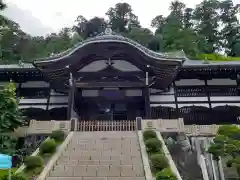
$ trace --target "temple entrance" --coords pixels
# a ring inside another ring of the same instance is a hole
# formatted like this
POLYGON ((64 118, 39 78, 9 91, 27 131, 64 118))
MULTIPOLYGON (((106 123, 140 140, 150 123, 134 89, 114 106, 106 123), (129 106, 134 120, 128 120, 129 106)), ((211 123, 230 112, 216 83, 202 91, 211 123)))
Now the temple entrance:
POLYGON ((76 103, 75 106, 81 119, 84 120, 136 120, 134 119, 138 116, 142 116, 142 118, 145 114, 145 107, 144 100, 140 101, 130 101, 130 102, 126 100, 118 101, 106 100, 102 101, 98 98, 94 98, 96 99, 86 99, 83 101, 76 103))
POLYGON ((98 104, 99 108, 99 115, 97 115, 97 119, 100 120, 122 120, 127 119, 127 104, 113 103, 100 103, 98 104))

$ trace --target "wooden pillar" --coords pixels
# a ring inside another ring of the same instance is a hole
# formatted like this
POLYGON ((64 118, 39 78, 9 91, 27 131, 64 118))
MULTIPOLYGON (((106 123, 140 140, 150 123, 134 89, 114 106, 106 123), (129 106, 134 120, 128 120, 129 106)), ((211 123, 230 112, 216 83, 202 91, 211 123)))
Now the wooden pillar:
POLYGON ((175 81, 173 83, 174 93, 174 97, 176 108, 176 113, 178 118, 180 118, 180 114, 178 104, 177 97, 177 93, 175 81))
POLYGON ((240 74, 237 74, 236 83, 236 85, 238 96, 240 96, 240 74))
POLYGON ((145 105, 145 118, 147 119, 151 119, 151 115, 150 100, 150 90, 148 86, 146 86, 143 91, 144 91, 145 105))
POLYGON ((22 98, 20 96, 20 92, 22 85, 22 83, 19 83, 17 90, 16 96, 18 97, 16 98, 22 98))
POLYGON ((72 82, 73 83, 69 83, 69 87, 68 100, 68 104, 67 119, 69 119, 70 121, 71 117, 74 104, 75 89, 75 83, 73 79, 72 82))
POLYGON ((51 89, 52 90, 50 86, 49 88, 49 94, 47 98, 47 105, 46 109, 48 112, 49 108, 49 106, 51 95, 51 91, 52 93, 51 89))
POLYGON ((207 95, 207 96, 209 107, 211 110, 212 108, 210 97, 210 93, 209 92, 207 80, 206 79, 204 80, 205 84, 205 88, 207 95))

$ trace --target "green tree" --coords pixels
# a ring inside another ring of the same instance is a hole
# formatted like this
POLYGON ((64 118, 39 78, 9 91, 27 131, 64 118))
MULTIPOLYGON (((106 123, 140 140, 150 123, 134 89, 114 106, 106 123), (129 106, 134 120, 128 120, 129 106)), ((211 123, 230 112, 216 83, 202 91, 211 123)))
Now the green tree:
POLYGON ((192 28, 194 24, 193 21, 193 9, 191 8, 187 8, 184 10, 183 23, 185 28, 192 28))
POLYGON ((234 4, 232 0, 225 0, 221 2, 220 3, 220 17, 223 27, 220 33, 221 33, 222 39, 223 48, 224 48, 227 55, 231 56, 235 56, 240 55, 236 52, 238 51, 235 46, 239 42, 240 38, 240 34, 239 30, 240 26, 237 16, 238 15, 240 11, 239 10, 240 5, 239 4, 235 5, 234 4))
POLYGON ((131 39, 134 40, 145 46, 147 46, 151 40, 153 36, 153 34, 150 30, 146 28, 141 28, 136 27, 132 28, 130 32, 126 35, 131 39))
POLYGON ((224 157, 230 157, 230 159, 227 163, 228 167, 235 167, 240 178, 240 159, 239 161, 240 153, 240 128, 234 125, 223 125, 225 126, 221 126, 218 130, 217 136, 214 138, 213 142, 207 151, 212 154, 216 160, 219 160, 219 156, 224 157))
POLYGON ((78 33, 83 39, 87 39, 85 38, 96 36, 96 35, 101 33, 104 32, 104 31, 107 26, 107 24, 104 18, 97 17, 91 18, 93 19, 88 20, 82 16, 78 16, 76 21, 77 23, 77 25, 73 27, 74 31, 78 33))
POLYGON ((220 50, 220 41, 219 28, 220 16, 218 12, 219 10, 219 1, 215 0, 205 0, 198 4, 194 10, 194 19, 197 23, 195 24, 196 28, 196 32, 204 37, 204 38, 207 43, 205 44, 206 48, 204 49, 204 53, 214 53, 216 50, 220 50))
POLYGON ((16 88, 14 84, 10 83, 9 85, 0 90, 0 153, 14 154, 15 150, 15 139, 10 136, 12 132, 23 124, 23 118, 19 109, 19 102, 16 97, 16 93, 15 92, 16 88))
POLYGON ((202 38, 192 29, 193 25, 193 19, 192 21, 193 14, 193 10, 189 8, 186 8, 185 4, 182 3, 178 1, 173 1, 170 5, 169 10, 170 8, 170 13, 166 18, 161 15, 156 16, 152 21, 151 25, 156 28, 155 35, 157 35, 162 38, 161 39, 161 50, 164 51, 176 51, 183 50, 189 55, 193 57, 197 54, 201 52, 201 50, 200 46, 202 42, 202 38))
POLYGON ((109 23, 114 31, 124 33, 128 32, 134 27, 140 27, 140 24, 138 20, 138 17, 133 13, 132 8, 130 4, 123 2, 125 3, 118 3, 114 6, 116 7, 112 7, 107 11, 106 15, 108 16, 109 22, 109 23))

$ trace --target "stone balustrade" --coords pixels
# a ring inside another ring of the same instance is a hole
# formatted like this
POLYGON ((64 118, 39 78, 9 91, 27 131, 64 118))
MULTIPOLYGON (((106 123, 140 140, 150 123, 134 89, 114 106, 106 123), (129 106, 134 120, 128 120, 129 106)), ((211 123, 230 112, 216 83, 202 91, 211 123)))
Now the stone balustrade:
POLYGON ((15 130, 14 134, 19 137, 21 137, 33 134, 49 134, 54 130, 60 129, 66 132, 66 133, 70 131, 70 125, 71 127, 70 121, 58 121, 54 120, 48 121, 41 121, 31 120, 29 124, 29 126, 24 126, 19 128, 15 130))
MULTIPOLYGON (((179 118, 180 119, 148 119, 142 120, 142 127, 143 129, 150 128, 158 130, 161 132, 177 132, 179 133, 184 132, 186 135, 191 136, 212 136, 216 135, 218 128, 222 125, 215 125, 217 124, 209 125, 184 125, 184 123, 183 119, 179 118)), ((239 127, 240 127, 240 125, 236 125, 239 127)))
MULTIPOLYGON (((158 130, 162 132, 173 132, 184 133, 190 136, 214 136, 217 132, 218 129, 220 125, 184 125, 184 122, 182 118, 178 118, 180 119, 146 119, 142 120, 142 129, 151 128, 158 130)), ((14 134, 19 137, 25 136, 31 134, 48 134, 52 132, 53 130, 57 129, 61 129, 65 131, 65 132, 69 132, 71 128, 71 121, 58 121, 54 120, 48 121, 41 121, 31 120, 29 126, 25 126, 17 129, 14 134)), ((106 128, 106 131, 110 131, 114 130, 114 128, 106 128)), ((74 130, 78 130, 77 123, 76 121, 74 130)), ((130 129, 128 130, 134 130, 134 128, 130 129)), ((131 122, 135 123, 135 120, 131 122)), ((135 124, 131 125, 135 127, 135 124)))

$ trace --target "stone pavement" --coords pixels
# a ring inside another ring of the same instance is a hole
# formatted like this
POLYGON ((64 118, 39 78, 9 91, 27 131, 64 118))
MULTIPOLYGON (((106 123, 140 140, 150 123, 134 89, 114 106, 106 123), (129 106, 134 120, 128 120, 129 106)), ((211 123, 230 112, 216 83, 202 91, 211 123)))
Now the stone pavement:
POLYGON ((75 132, 69 146, 57 162, 52 171, 50 171, 49 176, 46 180, 145 180, 144 172, 143 167, 138 139, 136 132, 110 132, 75 132))

